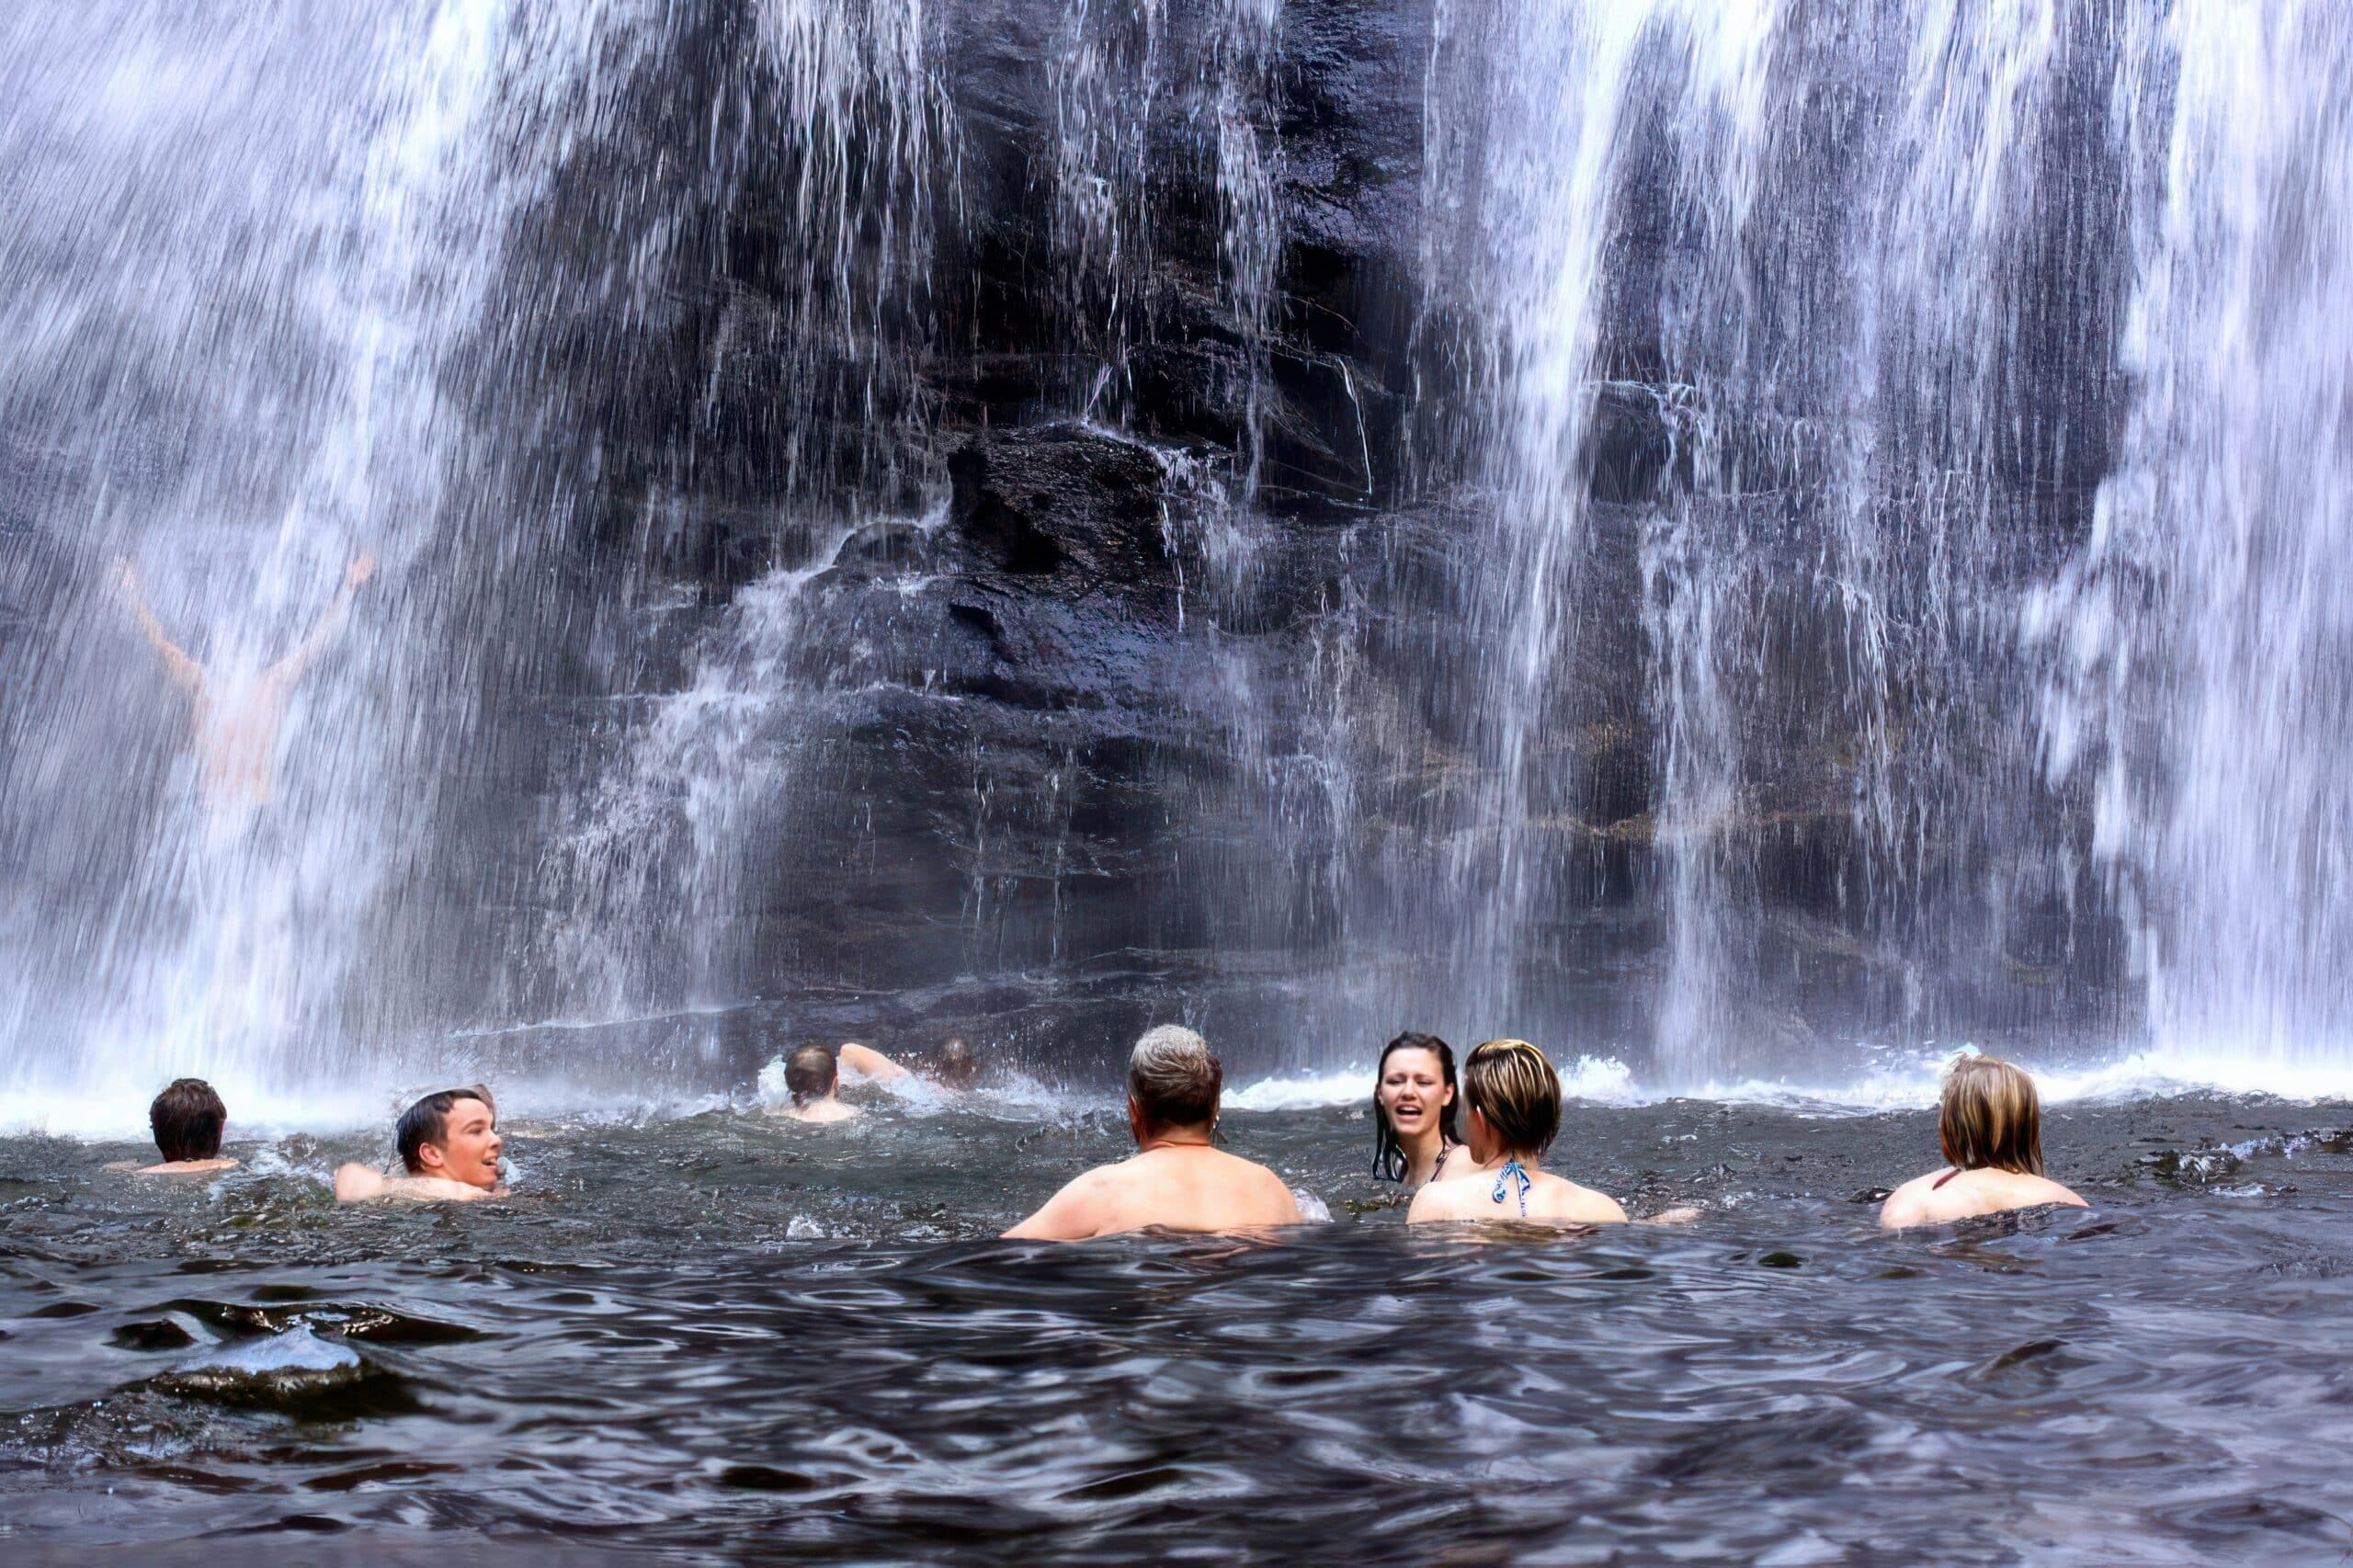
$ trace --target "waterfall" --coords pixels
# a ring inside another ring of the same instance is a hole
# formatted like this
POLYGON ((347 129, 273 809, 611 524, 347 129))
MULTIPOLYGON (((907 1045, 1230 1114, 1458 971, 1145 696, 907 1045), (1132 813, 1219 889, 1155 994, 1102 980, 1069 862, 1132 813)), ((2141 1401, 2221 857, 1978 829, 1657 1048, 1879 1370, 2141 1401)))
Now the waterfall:
POLYGON ((176 1072, 205 1072, 248 1102, 331 1084, 351 1037, 381 1039, 400 1019, 398 983, 354 988, 362 966, 397 960, 401 896, 433 828, 438 776, 472 733, 478 654, 460 642, 474 603, 498 587, 450 571, 449 553, 481 542, 485 429, 461 395, 464 356, 495 309, 507 222, 538 193, 569 140, 595 124, 606 72, 626 69, 637 9, 622 0, 551 11, 487 0, 358 9, 111 4, 20 9, 7 23, 6 222, 6 338, 0 384, 29 547, 8 555, 9 597, 40 605, 17 650, 0 843, 11 869, 0 928, 17 1017, 1 1063, 10 1090, 144 1093, 176 1072))
POLYGON ((2095 855, 2131 927, 2154 1040, 2164 1055, 2252 1074, 2342 1062, 2353 994, 2353 795, 2343 752, 2353 717, 2353 341, 2339 314, 2353 271, 2353 27, 2337 8, 2287 0, 2255 6, 2189 0, 2148 21, 2138 38, 2145 76, 2165 87, 2126 105, 2153 176, 2133 242, 2138 275, 2122 356, 2137 388, 2114 471, 2101 486, 2092 538, 2026 610, 2025 632, 2051 661, 2040 725, 2052 777, 2092 781, 2095 855))

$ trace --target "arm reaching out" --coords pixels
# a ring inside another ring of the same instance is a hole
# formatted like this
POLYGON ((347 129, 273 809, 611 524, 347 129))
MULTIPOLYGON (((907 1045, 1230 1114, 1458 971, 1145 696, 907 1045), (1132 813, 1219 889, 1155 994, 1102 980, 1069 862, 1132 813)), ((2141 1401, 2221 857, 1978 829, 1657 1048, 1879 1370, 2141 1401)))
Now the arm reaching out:
POLYGON ((300 644, 270 669, 270 676, 288 685, 299 680, 312 662, 340 633, 348 618, 350 607, 358 588, 373 575, 377 561, 372 551, 363 551, 353 560, 330 605, 300 644))
POLYGON ((908 1069, 880 1052, 858 1043, 845 1043, 837 1051, 837 1061, 841 1067, 869 1079, 879 1082, 909 1076, 908 1069))
POLYGON ((120 585, 127 603, 145 636, 163 661, 170 679, 192 696, 199 692, 203 684, 203 667, 178 648, 170 639, 143 599, 133 565, 127 557, 119 561, 120 585))

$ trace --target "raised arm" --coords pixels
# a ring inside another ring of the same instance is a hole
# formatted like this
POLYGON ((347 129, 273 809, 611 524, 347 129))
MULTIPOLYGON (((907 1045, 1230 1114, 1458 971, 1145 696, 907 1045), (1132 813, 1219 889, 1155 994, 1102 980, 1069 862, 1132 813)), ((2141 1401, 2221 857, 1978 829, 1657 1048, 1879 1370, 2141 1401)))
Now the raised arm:
POLYGON ((126 558, 119 561, 120 585, 127 604, 148 641, 161 658, 172 681, 193 696, 202 689, 203 668, 174 643, 144 601, 132 563, 126 558))
POLYGON ((372 552, 362 551, 351 563, 332 601, 300 644, 270 668, 270 676, 290 685, 300 678, 318 654, 340 633, 349 616, 350 607, 358 588, 372 576, 377 562, 372 552))
POLYGON ((858 1043, 844 1043, 836 1053, 839 1067, 879 1082, 909 1076, 907 1068, 878 1051, 858 1043))

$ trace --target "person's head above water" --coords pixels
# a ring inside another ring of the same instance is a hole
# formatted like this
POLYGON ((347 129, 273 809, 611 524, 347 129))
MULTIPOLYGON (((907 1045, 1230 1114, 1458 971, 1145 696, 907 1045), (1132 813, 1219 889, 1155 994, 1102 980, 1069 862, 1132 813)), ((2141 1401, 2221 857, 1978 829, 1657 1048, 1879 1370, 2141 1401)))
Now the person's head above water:
POLYGON ((1948 1071, 1943 1083, 1938 1131, 1942 1153, 1948 1164, 1961 1170, 1993 1169, 2033 1176, 2043 1175, 2039 1098, 2032 1078, 2021 1069, 2001 1059, 1972 1054, 1957 1060, 1948 1071))
POLYGON ((1485 1040, 1471 1051, 1462 1067, 1463 1096, 1469 1105, 1472 1153, 1483 1162, 1500 1154, 1527 1160, 1540 1156, 1550 1147, 1558 1131, 1562 1101, 1559 1074, 1537 1046, 1519 1039, 1485 1040))
POLYGON ((1181 1026, 1164 1025, 1150 1028, 1139 1039, 1131 1053, 1128 1079, 1131 1122, 1139 1143, 1165 1132, 1206 1129, 1217 1120, 1222 1081, 1222 1065, 1200 1034, 1181 1026))
POLYGON ((836 1053, 832 1048, 813 1043, 795 1051, 786 1062, 785 1085, 794 1108, 805 1108, 814 1102, 827 1098, 835 1093, 838 1083, 838 1065, 836 1053))
POLYGON ((938 1083, 954 1089, 969 1089, 977 1082, 982 1071, 981 1058, 970 1044, 960 1037, 951 1037, 933 1051, 926 1064, 927 1074, 938 1083))
POLYGON ((225 1123, 225 1106, 210 1084, 196 1078, 180 1078, 169 1085, 150 1105, 150 1126, 156 1146, 166 1163, 210 1161, 219 1158, 225 1123))
POLYGON ((1383 1049, 1377 1068, 1372 1114, 1375 1134, 1374 1175, 1390 1181, 1405 1181, 1413 1173, 1413 1158, 1406 1144, 1418 1144, 1434 1133, 1439 1148, 1462 1142, 1458 1120, 1458 1076, 1451 1047, 1438 1036, 1409 1031, 1396 1035, 1383 1049))
POLYGON ((497 1132, 495 1110, 478 1089, 450 1089, 426 1096, 403 1113, 396 1127, 396 1149, 404 1166, 410 1176, 441 1178, 488 1190, 497 1187, 502 1142, 497 1132))

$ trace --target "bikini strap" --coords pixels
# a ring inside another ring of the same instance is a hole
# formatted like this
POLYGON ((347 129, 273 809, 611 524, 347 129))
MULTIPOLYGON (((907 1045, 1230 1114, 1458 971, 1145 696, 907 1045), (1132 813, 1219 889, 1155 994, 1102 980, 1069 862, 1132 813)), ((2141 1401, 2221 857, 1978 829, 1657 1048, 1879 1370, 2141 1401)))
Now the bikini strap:
POLYGON ((1499 1204, 1505 1201, 1507 1186, 1517 1180, 1519 1213, 1524 1218, 1528 1211, 1528 1196, 1533 1184, 1526 1167, 1515 1157, 1507 1159, 1498 1173, 1498 1177, 1492 1194, 1492 1201, 1499 1204))
POLYGON ((1956 1166, 1938 1178, 1932 1186, 1931 1191, 1939 1189, 1949 1182, 1963 1173, 1961 1167, 1956 1166))

